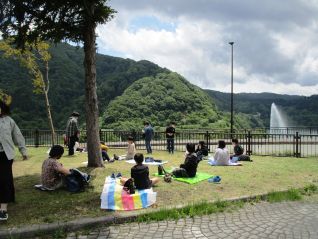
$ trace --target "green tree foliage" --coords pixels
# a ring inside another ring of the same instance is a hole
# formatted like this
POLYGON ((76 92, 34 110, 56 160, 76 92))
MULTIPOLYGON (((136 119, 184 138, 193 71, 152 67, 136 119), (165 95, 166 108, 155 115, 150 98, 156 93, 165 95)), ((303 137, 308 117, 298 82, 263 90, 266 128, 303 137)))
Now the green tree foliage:
POLYGON ((12 46, 12 40, 10 39, 0 41, 0 52, 2 52, 4 57, 9 58, 17 59, 21 65, 21 66, 26 68, 29 72, 33 79, 32 80, 34 88, 34 92, 37 94, 44 94, 45 98, 45 103, 49 125, 51 130, 51 134, 52 144, 55 145, 55 132, 51 114, 50 104, 49 101, 48 94, 50 86, 50 83, 48 75, 49 65, 49 60, 52 58, 48 50, 49 48, 49 44, 40 41, 35 44, 26 43, 24 49, 17 49, 12 46), (44 69, 45 73, 43 77, 41 69, 41 65, 44 69))
POLYGON ((149 121, 155 126, 166 126, 169 122, 174 121, 180 126, 188 126, 194 128, 201 127, 216 127, 226 125, 220 113, 216 111, 215 105, 210 101, 208 96, 199 88, 191 84, 178 74, 170 72, 171 73, 160 73, 156 76, 146 77, 137 81, 125 90, 124 94, 118 97, 110 103, 105 112, 102 119, 104 126, 109 126, 116 129, 137 129, 142 127, 144 121, 149 121))
MULTIPOLYGON (((50 102, 53 115, 53 123, 59 129, 65 129, 67 119, 73 110, 79 111, 81 115, 85 116, 85 90, 83 62, 84 56, 83 49, 74 47, 67 44, 57 44, 56 46, 52 45, 49 50, 52 57, 50 61, 50 67, 49 71, 51 84, 49 94, 50 102)), ((12 115, 21 128, 32 128, 47 129, 49 126, 46 119, 45 108, 45 103, 43 97, 33 94, 32 79, 27 70, 21 66, 16 60, 0 58, 0 89, 3 89, 12 95, 12 115)), ((168 70, 160 67, 148 61, 143 60, 138 62, 128 59, 97 54, 97 79, 99 106, 101 110, 105 109, 109 102, 117 96, 121 95, 125 89, 138 79, 148 76, 152 76, 162 72, 169 72, 168 70)), ((80 117, 80 123, 83 124, 83 117, 80 117)))
POLYGON ((1 18, 0 27, 4 39, 12 37, 17 47, 23 49, 26 43, 46 40, 56 42, 64 40, 83 43, 85 55, 84 57, 85 81, 85 107, 87 115, 86 119, 87 137, 88 161, 88 166, 97 167, 102 166, 101 154, 99 148, 99 141, 98 102, 96 90, 96 35, 95 31, 98 24, 105 23, 112 18, 115 11, 106 5, 107 0, 56 0, 52 1, 40 0, 3 0, 0 4, 0 14, 1 18))

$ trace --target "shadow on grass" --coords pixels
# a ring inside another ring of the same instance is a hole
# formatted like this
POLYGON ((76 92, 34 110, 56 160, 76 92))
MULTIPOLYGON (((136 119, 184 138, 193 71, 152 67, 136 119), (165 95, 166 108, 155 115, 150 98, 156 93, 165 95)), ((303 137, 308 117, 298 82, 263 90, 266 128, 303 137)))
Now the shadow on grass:
MULTIPOLYGON (((40 174, 32 174, 34 175, 29 175, 18 177, 14 179, 16 192, 16 202, 8 205, 9 220, 4 223, 0 223, 0 228, 7 227, 12 227, 25 224, 37 224, 71 220, 77 218, 99 216, 107 214, 100 209, 100 192, 95 191, 92 185, 86 188, 84 192, 78 193, 71 193, 63 189, 52 191, 41 191, 34 188, 34 185, 40 183, 40 174)), ((84 172, 89 172, 91 169, 85 168, 84 172)))

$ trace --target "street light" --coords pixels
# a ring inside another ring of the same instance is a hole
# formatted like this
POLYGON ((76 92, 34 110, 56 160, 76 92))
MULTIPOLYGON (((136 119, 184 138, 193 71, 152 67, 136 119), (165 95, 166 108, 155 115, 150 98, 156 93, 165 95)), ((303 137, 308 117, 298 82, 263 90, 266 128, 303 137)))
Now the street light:
POLYGON ((231 46, 231 123, 230 121, 231 127, 231 134, 233 134, 233 48, 234 42, 229 42, 229 43, 231 46))

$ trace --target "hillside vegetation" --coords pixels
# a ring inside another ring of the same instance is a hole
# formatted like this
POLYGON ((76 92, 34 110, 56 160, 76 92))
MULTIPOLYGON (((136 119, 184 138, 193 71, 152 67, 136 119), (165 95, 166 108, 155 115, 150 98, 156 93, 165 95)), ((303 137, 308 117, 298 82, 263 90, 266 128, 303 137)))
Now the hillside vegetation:
MULTIPOLYGON (((52 114, 55 127, 64 130, 67 119, 73 110, 80 112, 82 116, 80 119, 81 124, 85 122, 84 111, 85 113, 84 100, 85 97, 83 60, 84 56, 82 48, 78 48, 65 44, 59 44, 50 48, 52 56, 49 66, 49 76, 51 83, 49 94, 52 110, 52 114)), ((25 69, 20 66, 16 61, 5 59, 0 56, 0 88, 13 96, 13 101, 12 106, 13 112, 12 116, 18 123, 21 128, 41 128, 47 129, 48 125, 47 121, 43 95, 34 95, 31 78, 25 69)), ((111 100, 117 96, 122 94, 125 89, 135 81, 143 77, 148 76, 155 75, 161 72, 168 72, 168 70, 160 67, 148 61, 136 61, 97 54, 97 90, 100 110, 106 107, 111 100)))
MULTIPOLYGON (((290 95, 285 95, 270 93, 241 93, 237 94, 234 94, 234 111, 252 115, 258 115, 260 119, 267 128, 270 124, 270 117, 271 105, 273 102, 280 107, 288 118, 291 126, 317 126, 318 118, 318 95, 313 95, 309 97, 304 96, 290 95)), ((218 108, 228 112, 230 111, 230 94, 209 90, 205 90, 210 96, 212 101, 216 104, 218 108)))
MULTIPOLYGON (((229 114, 230 98, 229 94, 210 90, 204 91, 190 83, 179 75, 148 61, 137 61, 97 54, 97 89, 102 127, 113 128, 141 128, 143 120, 148 120, 157 126, 164 126, 171 120, 176 121, 180 127, 189 128, 229 128, 230 118, 229 114)), ((84 90, 83 49, 65 44, 58 44, 50 48, 52 58, 49 64, 49 77, 51 82, 49 96, 52 108, 52 115, 54 124, 57 129, 64 129, 67 119, 73 110, 80 112, 80 121, 81 125, 85 124, 84 90)), ((267 93, 263 94, 235 94, 234 99, 235 120, 235 128, 260 127, 269 126, 270 106, 273 101, 282 108, 296 125, 317 125, 318 119, 318 96, 307 97, 282 95, 267 93)), ((21 128, 28 128, 49 129, 43 95, 34 95, 31 77, 26 70, 15 61, 2 58, 2 53, 0 51, 0 89, 2 89, 13 97, 12 110, 12 115, 21 128)))
MULTIPOLYGON (((229 128, 229 119, 228 114, 224 114, 216 109, 215 104, 211 101, 206 93, 198 87, 193 85, 176 73, 170 73, 161 73, 155 76, 147 77, 137 81, 127 88, 123 94, 111 102, 103 115, 102 120, 104 127, 119 129, 134 129, 142 127, 144 121, 149 121, 153 126, 160 127, 166 126, 170 121, 175 121, 178 126, 183 126, 183 128, 229 128)), ((239 115, 242 117, 237 117, 237 127, 251 127, 250 120, 247 115, 239 115)))

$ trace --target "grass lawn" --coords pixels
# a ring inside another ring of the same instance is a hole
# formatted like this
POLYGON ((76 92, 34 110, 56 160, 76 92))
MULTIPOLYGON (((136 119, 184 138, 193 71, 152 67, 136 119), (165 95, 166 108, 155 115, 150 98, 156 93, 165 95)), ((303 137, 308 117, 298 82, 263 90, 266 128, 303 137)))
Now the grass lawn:
MULTIPOLYGON (((106 164, 104 168, 91 169, 84 166, 82 162, 87 161, 87 153, 81 153, 71 157, 67 156, 62 157, 60 161, 68 168, 78 168, 91 174, 93 178, 88 189, 84 193, 72 194, 63 190, 52 192, 41 192, 32 187, 40 182, 41 163, 47 156, 47 148, 29 148, 29 161, 22 161, 21 157, 17 157, 14 163, 14 171, 16 194, 16 203, 9 205, 9 222, 0 223, 0 228, 9 227, 14 227, 25 224, 50 223, 48 222, 63 221, 82 217, 103 216, 115 213, 100 209, 100 196, 106 176, 114 172, 120 172, 125 176, 129 176, 132 165, 122 161, 106 164)), ((241 196, 250 195, 301 187, 311 184, 318 184, 318 158, 293 158, 252 156, 253 162, 244 162, 242 167, 210 167, 205 160, 199 164, 198 171, 221 176, 222 180, 220 184, 209 183, 207 180, 194 185, 190 185, 175 181, 169 184, 164 182, 162 178, 158 187, 153 189, 158 192, 157 200, 158 207, 162 208, 175 205, 197 203, 214 200, 221 200, 241 196)), ((183 162, 183 152, 177 152, 173 155, 158 151, 153 153, 153 157, 170 161, 164 168, 176 167, 183 162)), ((110 154, 123 154, 125 150, 115 150, 111 149, 110 154)), ((157 172, 157 167, 150 166, 150 174, 157 172)))

